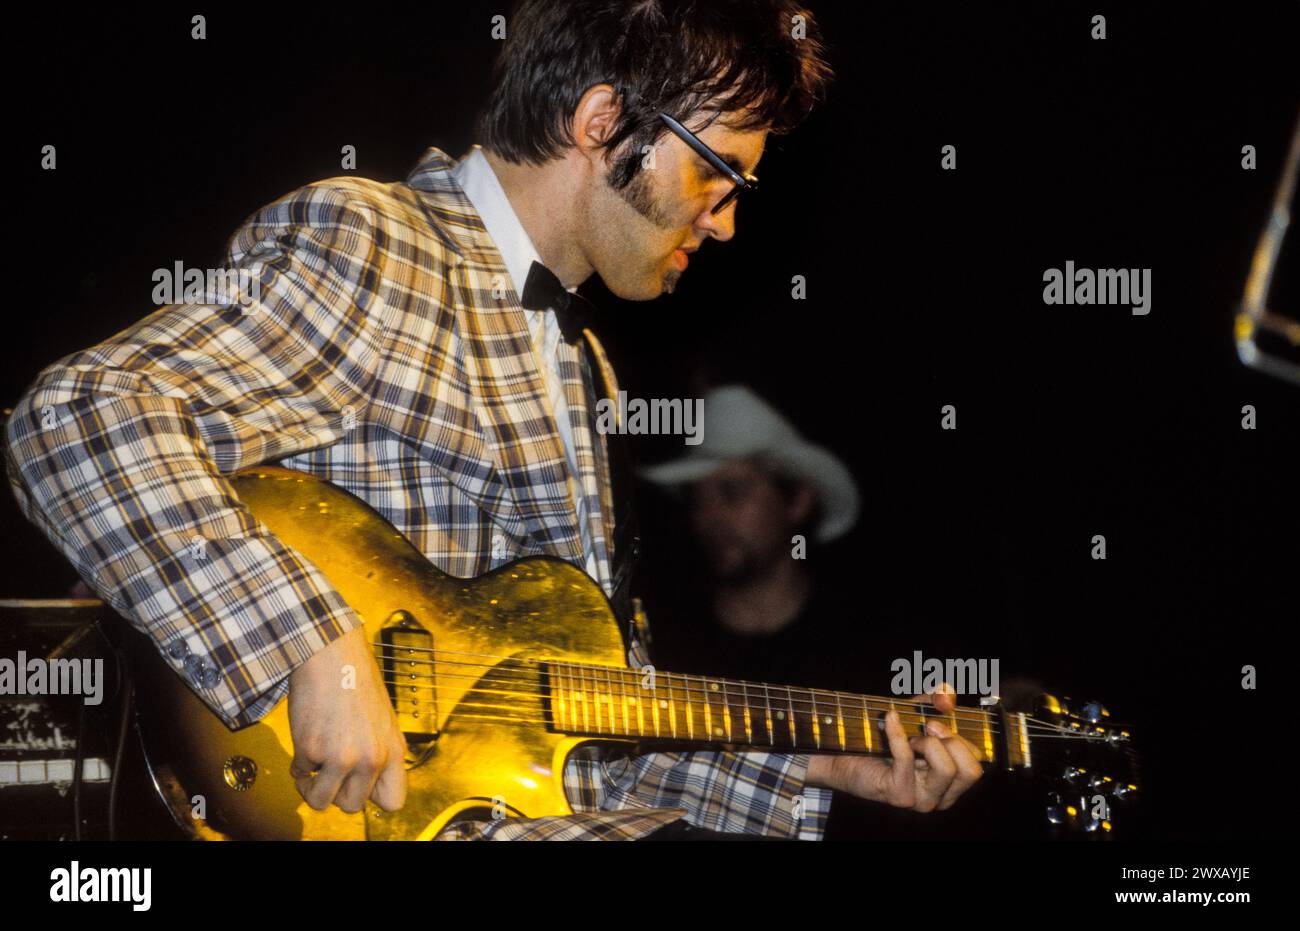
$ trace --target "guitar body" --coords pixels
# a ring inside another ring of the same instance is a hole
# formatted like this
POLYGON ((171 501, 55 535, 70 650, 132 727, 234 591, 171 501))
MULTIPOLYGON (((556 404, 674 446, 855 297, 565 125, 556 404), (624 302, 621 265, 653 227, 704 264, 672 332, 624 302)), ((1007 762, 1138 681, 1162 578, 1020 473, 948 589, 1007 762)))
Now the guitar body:
POLYGON ((562 785, 565 758, 580 744, 620 742, 565 734, 552 729, 544 660, 560 660, 627 669, 624 644, 609 602, 597 584, 570 563, 547 557, 522 559, 471 581, 442 574, 398 532, 359 498, 306 474, 276 467, 255 467, 233 477, 238 497, 277 537, 316 565, 364 620, 368 640, 374 644, 408 743, 408 795, 403 810, 389 814, 370 803, 364 812, 348 815, 334 806, 320 813, 304 803, 288 770, 293 756, 287 698, 256 724, 231 732, 141 636, 136 662, 138 725, 154 783, 178 823, 194 836, 216 839, 430 839, 456 817, 551 816, 571 813, 562 785))

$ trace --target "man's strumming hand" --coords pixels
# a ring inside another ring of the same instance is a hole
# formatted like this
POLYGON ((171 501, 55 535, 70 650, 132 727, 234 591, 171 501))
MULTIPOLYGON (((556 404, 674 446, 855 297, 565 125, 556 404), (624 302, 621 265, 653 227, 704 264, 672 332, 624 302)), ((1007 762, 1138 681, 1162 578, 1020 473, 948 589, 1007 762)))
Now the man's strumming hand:
POLYGON ((404 805, 407 783, 404 761, 406 743, 363 626, 357 627, 310 657, 289 675, 288 707, 294 754, 290 769, 302 797, 315 809, 323 811, 332 803, 351 814, 362 810, 368 798, 389 812, 397 810, 404 805))

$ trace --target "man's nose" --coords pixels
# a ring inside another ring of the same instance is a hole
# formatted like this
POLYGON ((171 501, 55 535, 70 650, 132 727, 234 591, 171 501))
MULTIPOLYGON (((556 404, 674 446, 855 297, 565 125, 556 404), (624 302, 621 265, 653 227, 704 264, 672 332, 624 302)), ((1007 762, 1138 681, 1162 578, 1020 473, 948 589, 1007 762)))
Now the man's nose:
POLYGON ((716 215, 707 210, 702 213, 696 223, 696 227, 711 237, 724 242, 729 240, 734 236, 736 201, 734 200, 727 207, 716 215))
POLYGON ((726 510, 718 496, 700 494, 694 502, 693 515, 698 529, 708 528, 725 518, 726 510))

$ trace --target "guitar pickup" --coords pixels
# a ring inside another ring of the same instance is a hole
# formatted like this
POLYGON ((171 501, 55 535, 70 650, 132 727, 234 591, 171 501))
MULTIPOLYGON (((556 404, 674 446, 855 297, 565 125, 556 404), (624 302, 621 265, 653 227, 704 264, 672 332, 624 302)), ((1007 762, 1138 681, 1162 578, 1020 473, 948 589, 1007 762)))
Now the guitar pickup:
POLYGON ((380 666, 388 693, 403 732, 410 744, 417 745, 427 743, 438 737, 438 714, 436 669, 433 636, 408 612, 400 610, 392 614, 380 632, 380 666))

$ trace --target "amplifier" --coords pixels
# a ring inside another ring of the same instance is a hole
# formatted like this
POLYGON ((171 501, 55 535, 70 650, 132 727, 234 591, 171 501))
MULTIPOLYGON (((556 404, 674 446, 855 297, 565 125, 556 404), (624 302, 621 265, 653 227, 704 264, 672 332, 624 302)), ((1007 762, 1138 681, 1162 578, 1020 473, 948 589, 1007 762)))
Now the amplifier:
POLYGON ((82 837, 104 837, 111 770, 106 726, 118 704, 116 656, 95 625, 109 609, 95 599, 0 600, 0 839, 69 839, 75 836, 73 789, 79 733, 84 746, 81 783, 82 837), (108 681, 102 684, 102 700, 98 706, 84 705, 80 695, 41 694, 14 679, 33 661, 97 661, 108 681))

